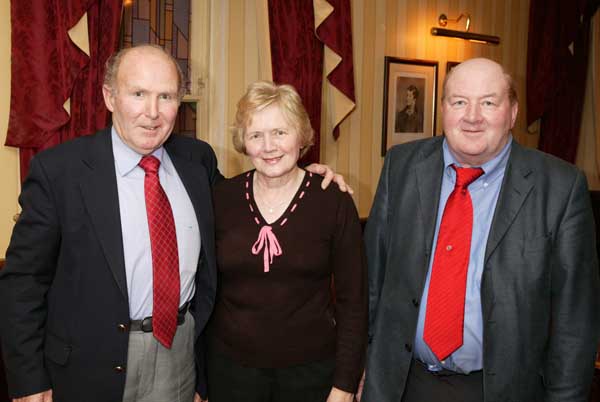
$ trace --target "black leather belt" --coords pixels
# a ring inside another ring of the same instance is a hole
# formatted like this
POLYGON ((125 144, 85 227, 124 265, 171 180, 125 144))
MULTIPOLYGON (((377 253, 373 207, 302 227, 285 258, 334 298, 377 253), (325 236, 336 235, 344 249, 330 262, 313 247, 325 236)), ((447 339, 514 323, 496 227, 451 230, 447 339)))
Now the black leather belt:
POLYGON ((478 374, 482 373, 482 370, 478 370, 470 372, 469 374, 465 374, 460 372, 453 371, 443 368, 439 370, 429 370, 428 365, 425 363, 417 359, 413 359, 414 362, 424 369, 429 373, 436 376, 449 376, 462 375, 462 376, 474 374, 478 374))
MULTIPOLYGON (((141 320, 130 320, 130 332, 153 332, 152 321, 152 315, 141 320)), ((189 306, 189 302, 187 302, 178 310, 177 321, 177 325, 182 325, 185 321, 185 314, 187 313, 189 306)))

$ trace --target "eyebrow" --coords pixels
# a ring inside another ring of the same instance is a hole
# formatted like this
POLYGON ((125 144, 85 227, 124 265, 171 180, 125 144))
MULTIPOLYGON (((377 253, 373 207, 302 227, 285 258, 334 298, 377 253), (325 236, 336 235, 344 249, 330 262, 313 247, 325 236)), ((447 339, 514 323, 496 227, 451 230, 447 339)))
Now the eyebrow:
MULTIPOLYGON (((128 90, 133 91, 153 92, 148 89, 141 86, 135 85, 132 86, 128 88, 128 90)), ((177 94, 177 90, 169 91, 171 90, 166 90, 162 91, 156 91, 156 93, 161 94, 177 94)))
MULTIPOLYGON (((495 92, 486 94, 478 96, 479 99, 492 97, 497 97, 501 96, 497 93, 495 92)), ((466 95, 456 94, 452 94, 448 96, 450 97, 448 98, 468 98, 470 97, 466 95)))

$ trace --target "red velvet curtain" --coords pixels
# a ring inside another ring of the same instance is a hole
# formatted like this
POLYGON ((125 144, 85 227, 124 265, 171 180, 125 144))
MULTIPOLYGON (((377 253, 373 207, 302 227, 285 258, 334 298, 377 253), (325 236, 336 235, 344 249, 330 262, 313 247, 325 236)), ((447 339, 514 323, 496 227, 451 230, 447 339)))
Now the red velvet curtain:
POLYGON ((37 152, 78 136, 91 133, 106 126, 109 115, 103 104, 101 90, 105 60, 117 48, 122 0, 72 0, 16 1, 12 0, 11 5, 12 42, 11 49, 11 102, 6 145, 20 148, 21 178, 25 178, 30 160, 37 152), (68 32, 81 18, 86 11, 88 15, 88 31, 90 50, 90 58, 70 41, 68 32), (71 117, 63 108, 63 104, 70 97, 71 117))
MULTIPOLYGON (((354 103, 356 102, 355 95, 353 66, 352 39, 351 9, 349 0, 327 0, 334 8, 332 14, 327 18, 323 22, 316 30, 318 37, 331 49, 337 54, 342 57, 341 61, 332 72, 328 75, 327 79, 339 90, 354 103)), ((336 140, 339 136, 339 126, 335 126, 333 134, 336 140)))
POLYGON ((294 86, 302 98, 305 107, 310 117, 315 134, 314 145, 302 159, 303 163, 319 162, 320 144, 321 104, 322 74, 323 70, 323 48, 322 44, 315 35, 313 2, 305 0, 269 0, 269 22, 273 80, 279 84, 289 84, 294 86))
MULTIPOLYGON (((327 0, 335 9, 314 32, 315 20, 313 2, 309 0, 269 0, 269 19, 273 80, 277 83, 292 84, 299 92, 310 117, 315 134, 314 145, 302 159, 303 163, 319 162, 320 146, 321 104, 323 68, 323 42, 343 59, 327 78, 332 84, 354 102, 355 100, 352 51, 351 10, 349 0, 327 0)), ((334 129, 334 137, 338 139, 339 131, 337 125, 334 129)))
POLYGON ((590 21, 593 12, 598 6, 599 0, 574 0, 567 2, 563 0, 531 0, 530 6, 527 71, 527 122, 530 124, 541 118, 541 134, 538 148, 572 163, 575 161, 582 115, 588 62, 590 21))

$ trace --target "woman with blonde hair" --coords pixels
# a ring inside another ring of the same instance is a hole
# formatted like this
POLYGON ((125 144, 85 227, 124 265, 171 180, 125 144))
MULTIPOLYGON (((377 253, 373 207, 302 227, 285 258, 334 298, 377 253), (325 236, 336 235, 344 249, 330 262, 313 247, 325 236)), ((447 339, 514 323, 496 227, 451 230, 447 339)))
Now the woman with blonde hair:
POLYGON ((208 384, 210 402, 291 402, 295 401, 326 402, 352 402, 362 373, 367 333, 367 305, 366 272, 358 215, 351 197, 335 188, 320 189, 321 178, 298 167, 298 160, 312 145, 314 135, 308 116, 299 96, 292 86, 263 82, 253 83, 239 102, 233 132, 234 148, 249 157, 255 169, 219 184, 214 190, 219 285, 216 304, 209 330, 208 384), (335 302, 331 290, 335 288, 335 302))

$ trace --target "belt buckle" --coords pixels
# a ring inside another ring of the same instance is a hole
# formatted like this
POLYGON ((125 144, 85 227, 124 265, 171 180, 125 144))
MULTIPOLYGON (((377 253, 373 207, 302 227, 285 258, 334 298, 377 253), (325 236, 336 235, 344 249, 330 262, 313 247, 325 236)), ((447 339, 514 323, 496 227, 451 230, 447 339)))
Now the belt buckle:
POLYGON ((151 317, 147 317, 143 319, 141 323, 141 328, 142 332, 148 333, 153 331, 152 323, 152 319, 151 317))

